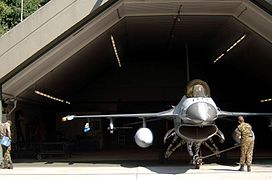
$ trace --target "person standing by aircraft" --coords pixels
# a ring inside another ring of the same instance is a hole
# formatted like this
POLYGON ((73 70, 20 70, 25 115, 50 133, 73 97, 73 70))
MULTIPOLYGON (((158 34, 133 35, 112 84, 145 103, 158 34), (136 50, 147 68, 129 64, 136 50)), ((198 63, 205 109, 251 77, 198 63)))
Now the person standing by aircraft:
POLYGON ((2 123, 0 123, 0 132, 1 140, 3 140, 3 138, 8 138, 8 139, 10 142, 8 143, 2 143, 1 141, 1 145, 3 150, 3 162, 1 162, 1 168, 5 169, 3 168, 13 169, 13 165, 11 159, 10 153, 11 151, 11 127, 12 123, 11 120, 7 120, 6 122, 2 123))
POLYGON ((240 165, 239 171, 244 171, 244 166, 246 163, 247 167, 247 171, 249 172, 251 171, 251 167, 253 155, 254 143, 254 133, 253 133, 251 125, 247 123, 245 123, 243 116, 239 116, 238 119, 239 124, 235 131, 238 139, 240 139, 241 146, 240 165))

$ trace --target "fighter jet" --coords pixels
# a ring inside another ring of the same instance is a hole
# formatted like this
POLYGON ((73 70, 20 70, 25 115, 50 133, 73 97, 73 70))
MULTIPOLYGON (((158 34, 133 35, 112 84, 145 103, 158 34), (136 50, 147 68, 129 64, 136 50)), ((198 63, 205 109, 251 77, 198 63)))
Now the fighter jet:
POLYGON ((165 119, 172 119, 174 123, 174 127, 167 132, 164 137, 164 143, 170 139, 173 139, 164 153, 164 157, 167 158, 179 147, 186 143, 188 152, 192 159, 192 164, 194 164, 196 168, 199 168, 202 162, 199 153, 200 146, 203 144, 210 148, 217 156, 219 153, 218 148, 213 142, 212 138, 217 135, 222 143, 225 139, 224 134, 220 131, 215 123, 216 119, 231 116, 255 116, 253 115, 271 116, 272 113, 259 113, 237 112, 229 112, 220 110, 210 96, 210 89, 207 83, 199 79, 196 79, 189 82, 186 87, 186 92, 185 94, 177 105, 166 111, 154 113, 124 114, 93 115, 68 115, 62 118, 63 121, 69 121, 77 119, 106 118, 110 119, 109 130, 112 134, 116 128, 113 123, 113 118, 132 117, 136 117, 142 119, 142 127, 138 129, 134 137, 137 145, 143 148, 146 148, 152 145, 153 139, 153 135, 150 129, 146 125, 149 119, 155 118, 156 120, 165 119))

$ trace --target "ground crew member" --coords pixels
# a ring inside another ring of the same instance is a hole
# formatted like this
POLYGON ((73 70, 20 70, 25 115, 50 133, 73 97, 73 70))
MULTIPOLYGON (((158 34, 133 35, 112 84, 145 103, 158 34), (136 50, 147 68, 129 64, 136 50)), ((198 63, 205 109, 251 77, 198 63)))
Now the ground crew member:
POLYGON ((237 138, 240 139, 241 146, 240 165, 239 171, 244 171, 244 166, 246 163, 247 167, 247 171, 249 172, 251 171, 251 167, 253 155, 254 143, 254 136, 251 125, 249 124, 244 122, 244 120, 243 116, 239 116, 238 119, 239 124, 235 131, 236 131, 237 138))
MULTIPOLYGON (((3 145, 1 144, 3 151, 3 162, 1 162, 1 168, 4 168, 13 169, 13 165, 11 159, 10 152, 11 154, 11 144, 8 146, 3 145)), ((11 126, 12 122, 9 120, 5 121, 7 122, 1 123, 0 124, 0 137, 1 139, 5 136, 9 138, 11 141, 11 126)))

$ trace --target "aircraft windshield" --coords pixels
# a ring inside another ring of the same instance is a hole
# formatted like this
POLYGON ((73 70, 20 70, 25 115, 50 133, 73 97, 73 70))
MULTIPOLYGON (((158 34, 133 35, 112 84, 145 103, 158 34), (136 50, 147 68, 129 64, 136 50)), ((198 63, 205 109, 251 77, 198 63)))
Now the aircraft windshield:
POLYGON ((188 83, 186 90, 186 96, 189 97, 210 97, 210 91, 209 87, 207 83, 201 80, 195 79, 197 80, 194 80, 188 83))
POLYGON ((203 97, 206 96, 205 90, 203 86, 201 85, 195 85, 193 88, 193 96, 199 97, 203 97))

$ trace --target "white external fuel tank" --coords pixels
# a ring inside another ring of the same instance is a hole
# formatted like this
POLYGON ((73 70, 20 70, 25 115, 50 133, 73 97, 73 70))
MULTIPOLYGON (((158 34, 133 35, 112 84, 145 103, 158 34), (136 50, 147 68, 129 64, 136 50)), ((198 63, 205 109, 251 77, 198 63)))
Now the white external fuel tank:
POLYGON ((152 145, 153 141, 153 135, 150 129, 146 128, 141 128, 139 129, 138 129, 134 137, 135 139, 136 144, 141 147, 144 148, 146 148, 152 145))

